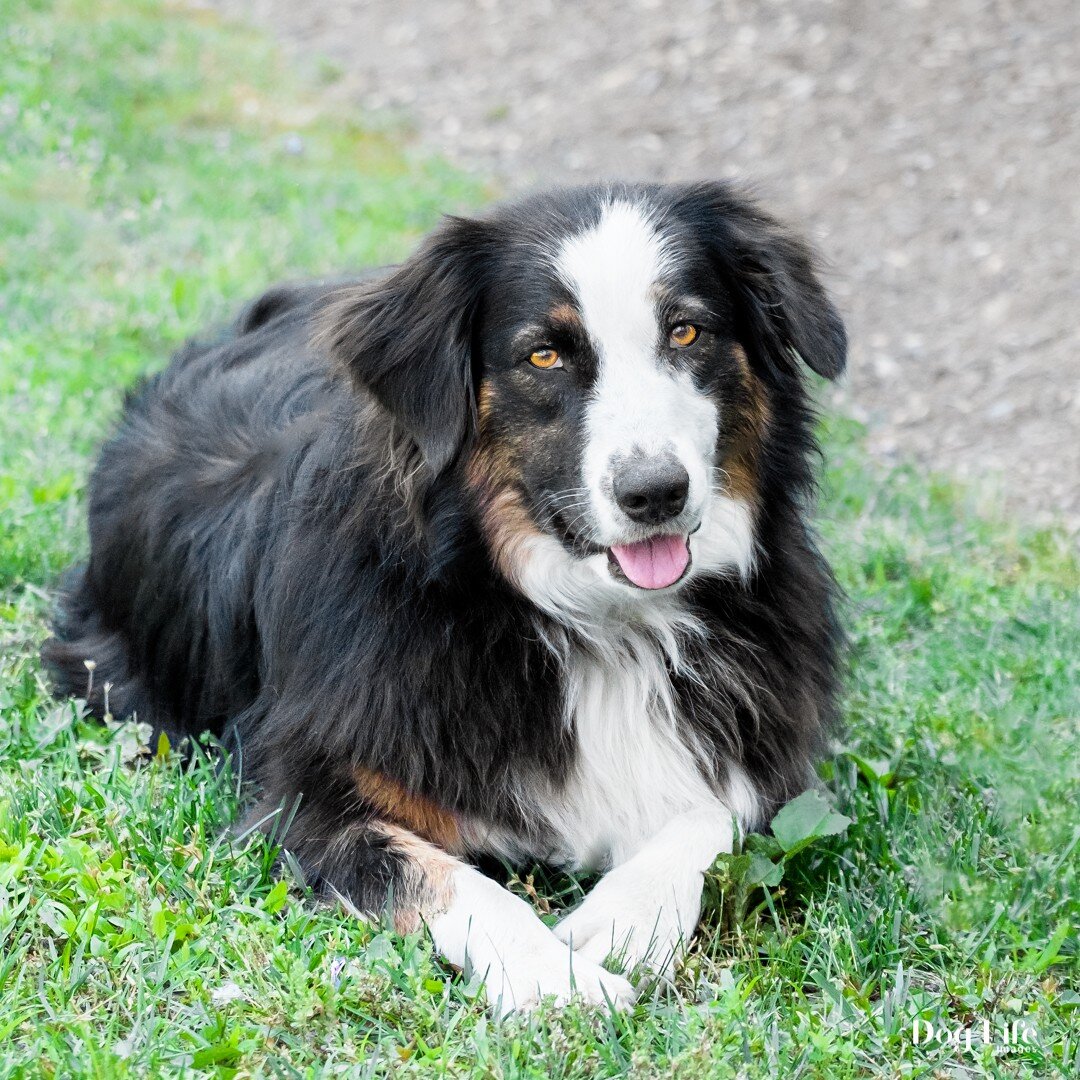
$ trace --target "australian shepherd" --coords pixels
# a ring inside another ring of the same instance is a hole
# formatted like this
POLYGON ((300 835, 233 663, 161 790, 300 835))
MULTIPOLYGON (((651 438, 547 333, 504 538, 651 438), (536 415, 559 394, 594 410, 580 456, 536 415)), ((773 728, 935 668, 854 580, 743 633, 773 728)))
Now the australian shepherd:
POLYGON ((249 820, 274 825, 316 889, 406 931, 427 927, 440 954, 481 978, 496 1010, 528 1009, 547 996, 623 1006, 635 997, 631 981, 601 965, 616 953, 627 971, 668 972, 699 921, 704 870, 745 831, 766 826, 776 808, 814 782, 814 761, 836 712, 839 638, 832 577, 808 529, 815 441, 803 366, 832 379, 845 367, 846 335, 805 244, 730 185, 602 184, 533 195, 474 218, 447 218, 404 264, 346 281, 279 286, 252 303, 223 337, 190 343, 128 398, 118 433, 101 451, 89 498, 90 560, 75 573, 44 656, 60 692, 86 694, 87 661, 95 662, 90 708, 144 721, 176 742, 209 730, 235 749, 259 795, 249 820), (476 865, 492 860, 603 872, 593 890, 553 928, 476 865))

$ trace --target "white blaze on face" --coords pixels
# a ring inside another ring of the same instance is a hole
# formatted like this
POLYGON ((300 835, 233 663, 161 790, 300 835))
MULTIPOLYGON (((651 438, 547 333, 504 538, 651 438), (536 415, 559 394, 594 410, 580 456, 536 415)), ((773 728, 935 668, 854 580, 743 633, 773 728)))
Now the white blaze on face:
POLYGON ((685 518, 696 521, 707 499, 717 430, 716 405, 695 387, 689 375, 675 370, 660 359, 667 331, 658 318, 658 286, 675 257, 643 208, 622 201, 607 204, 597 224, 562 243, 557 260, 557 272, 574 294, 600 367, 587 413, 583 470, 602 544, 622 540, 632 526, 616 505, 610 488, 613 457, 655 456, 672 451, 691 477, 685 518))
POLYGON ((556 255, 556 272, 574 295, 600 366, 587 410, 583 470, 598 544, 609 547, 641 533, 617 505, 611 484, 614 458, 632 459, 673 453, 690 477, 686 506, 677 523, 689 532, 698 525, 717 525, 726 533, 733 527, 737 535, 692 537, 691 550, 697 567, 735 565, 745 574, 752 557, 752 532, 749 509, 739 502, 713 493, 714 454, 720 420, 716 402, 696 387, 690 375, 676 370, 663 357, 668 329, 659 321, 659 288, 665 273, 678 260, 676 251, 653 222, 646 207, 615 200, 604 207, 599 222, 563 242, 556 255), (732 504, 721 510, 716 501, 732 504))

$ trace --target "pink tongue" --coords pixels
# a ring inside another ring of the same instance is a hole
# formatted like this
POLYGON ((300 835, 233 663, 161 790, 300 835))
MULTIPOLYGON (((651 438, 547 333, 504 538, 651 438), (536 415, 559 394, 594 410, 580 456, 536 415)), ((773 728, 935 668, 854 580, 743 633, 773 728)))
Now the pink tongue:
POLYGON ((664 588, 676 582, 684 572, 689 561, 689 551, 686 537, 677 535, 655 537, 637 543, 612 546, 611 551, 623 572, 631 582, 641 588, 652 589, 664 588))

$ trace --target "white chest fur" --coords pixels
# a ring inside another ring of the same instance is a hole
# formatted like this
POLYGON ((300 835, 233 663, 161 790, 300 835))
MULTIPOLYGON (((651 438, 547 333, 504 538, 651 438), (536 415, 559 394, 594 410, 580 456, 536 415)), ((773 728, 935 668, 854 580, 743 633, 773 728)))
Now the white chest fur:
POLYGON ((605 870, 625 862, 675 818, 690 811, 718 809, 733 816, 742 832, 759 824, 760 801, 751 780, 736 762, 728 762, 723 786, 709 780, 700 762, 710 757, 699 744, 678 711, 665 657, 678 666, 680 662, 679 635, 696 632, 693 620, 676 616, 633 631, 624 626, 614 635, 592 626, 591 649, 578 645, 552 643, 564 667, 564 720, 574 733, 574 757, 562 784, 549 779, 525 781, 518 793, 522 812, 543 827, 540 845, 516 831, 471 819, 460 823, 468 847, 517 862, 536 860, 573 869, 605 870))
POLYGON ((602 661, 583 651, 574 651, 568 659, 566 709, 575 734, 576 759, 564 787, 549 792, 540 810, 559 839, 552 860, 574 868, 603 869, 623 862, 676 815, 693 808, 717 804, 718 798, 700 768, 698 756, 687 732, 678 723, 668 674, 657 644, 644 636, 625 640, 602 661))

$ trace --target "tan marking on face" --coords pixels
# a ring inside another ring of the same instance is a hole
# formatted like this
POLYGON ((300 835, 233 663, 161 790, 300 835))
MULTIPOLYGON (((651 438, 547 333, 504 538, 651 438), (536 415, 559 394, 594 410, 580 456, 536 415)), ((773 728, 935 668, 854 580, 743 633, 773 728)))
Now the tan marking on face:
POLYGON ((481 434, 490 426, 490 419, 494 404, 494 392, 490 380, 482 379, 477 396, 477 413, 478 429, 481 434))
POLYGON ((747 391, 750 399, 750 419, 755 432, 762 438, 771 420, 771 411, 766 391, 760 380, 753 371, 744 348, 736 343, 731 350, 741 372, 743 384, 747 391))
POLYGON ((398 782, 380 773, 358 766, 353 771, 357 791, 361 798, 390 823, 404 827, 426 840, 449 852, 461 851, 462 845, 457 819, 454 814, 426 797, 410 793, 398 782))
POLYGON ((408 866, 403 884, 403 895, 394 896, 393 922, 396 931, 403 934, 418 931, 424 922, 447 910, 454 897, 454 872, 462 865, 455 857, 409 830, 390 823, 380 822, 373 827, 387 838, 389 848, 406 859, 408 866))
POLYGON ((514 444, 495 441, 491 436, 489 419, 494 405, 494 392, 486 380, 481 385, 478 397, 478 437, 466 469, 467 482, 476 494, 481 518, 481 527, 496 567, 511 582, 518 583, 528 540, 541 535, 525 505, 521 489, 520 473, 516 464, 514 444))
POLYGON ((548 318, 551 323, 558 328, 571 332, 582 331, 583 325, 580 314, 572 304, 564 303, 556 306, 549 311, 548 318))
POLYGON ((740 369, 741 379, 746 396, 746 402, 739 415, 732 446, 724 463, 722 479, 726 494, 743 500, 755 508, 760 502, 758 468, 761 446, 771 420, 771 411, 766 391, 760 380, 753 371, 744 348, 736 343, 732 348, 732 355, 740 369))
POLYGON ((511 582, 517 585, 521 584, 524 561, 527 557, 528 541, 542 535, 525 506, 519 493, 509 489, 497 493, 485 509, 483 516, 484 530, 493 559, 500 572, 511 582))

